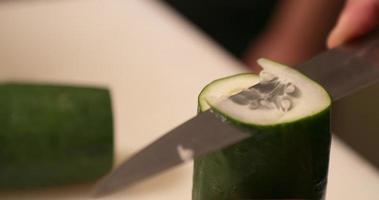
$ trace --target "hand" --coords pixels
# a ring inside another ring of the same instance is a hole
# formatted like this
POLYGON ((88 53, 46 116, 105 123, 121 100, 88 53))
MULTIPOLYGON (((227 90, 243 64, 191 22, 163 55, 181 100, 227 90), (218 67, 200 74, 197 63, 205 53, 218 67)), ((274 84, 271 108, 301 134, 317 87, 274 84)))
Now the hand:
POLYGON ((259 68, 256 63, 256 60, 261 57, 265 57, 294 66, 305 61, 324 50, 326 47, 326 40, 330 31, 333 27, 346 0, 282 0, 279 4, 266 29, 260 36, 253 41, 244 56, 244 62, 257 72, 259 68))
POLYGON ((379 0, 348 0, 348 1, 338 20, 337 24, 329 36, 327 44, 329 48, 335 47, 355 38, 361 36, 378 27, 379 23, 379 0))

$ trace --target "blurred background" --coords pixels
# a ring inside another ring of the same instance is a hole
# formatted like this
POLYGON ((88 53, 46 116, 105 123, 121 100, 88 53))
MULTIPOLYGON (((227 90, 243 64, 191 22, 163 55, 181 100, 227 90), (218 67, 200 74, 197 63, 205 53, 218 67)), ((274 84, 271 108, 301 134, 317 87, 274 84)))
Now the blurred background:
POLYGON ((344 0, 335 0, 305 1, 287 0, 283 1, 273 0, 238 0, 234 1, 222 0, 209 0, 205 1, 195 0, 165 0, 165 2, 175 9, 183 16, 194 24, 221 46, 237 58, 243 61, 254 68, 256 59, 263 56, 289 64, 294 65, 301 63, 325 49, 327 37, 335 24, 345 2, 344 0))

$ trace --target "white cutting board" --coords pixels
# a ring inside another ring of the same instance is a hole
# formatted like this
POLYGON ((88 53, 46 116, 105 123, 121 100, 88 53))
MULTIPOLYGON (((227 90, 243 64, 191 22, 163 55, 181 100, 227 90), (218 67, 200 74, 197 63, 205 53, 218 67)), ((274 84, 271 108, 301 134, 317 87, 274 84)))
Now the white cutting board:
MULTIPOLYGON (((30 0, 26 1, 0 1, 0 80, 19 80, 99 85, 109 87, 112 92, 115 118, 116 156, 118 163, 137 150, 160 136, 165 132, 196 113, 197 95, 204 85, 214 79, 246 70, 241 65, 166 7, 154 1, 140 0, 30 0)), ((379 195, 379 174, 374 168, 358 157, 337 139, 333 143, 328 196, 328 200, 351 199, 377 199, 379 195)), ((133 187, 119 192, 103 199, 154 200, 191 200, 192 163, 188 163, 133 187)), ((88 194, 93 183, 79 185, 24 191, 0 191, 0 199, 90 199, 88 194)))

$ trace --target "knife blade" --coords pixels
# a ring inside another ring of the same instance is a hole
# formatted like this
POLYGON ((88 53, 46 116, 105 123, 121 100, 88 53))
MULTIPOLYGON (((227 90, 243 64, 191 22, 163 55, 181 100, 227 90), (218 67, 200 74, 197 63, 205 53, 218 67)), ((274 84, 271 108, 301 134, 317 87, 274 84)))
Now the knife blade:
MULTIPOLYGON (((212 111, 207 111, 185 122, 146 147, 124 162, 116 169, 97 184, 93 196, 98 197, 103 196, 118 189, 129 186, 136 182, 170 168, 191 159, 219 150, 249 137, 244 131, 226 123, 218 116, 212 113, 212 111)), ((334 101, 342 98, 348 95, 372 84, 379 80, 379 30, 364 38, 349 44, 329 50, 298 66, 297 69, 323 86, 330 94, 334 101)))
POLYGON ((379 71, 379 30, 363 38, 358 41, 354 41, 350 43, 325 52, 298 66, 297 69, 308 77, 322 85, 329 93, 334 101, 338 100, 378 81, 379 71))
POLYGON ((121 165, 109 175, 97 184, 93 197, 99 197, 107 194, 122 187, 126 187, 142 179, 155 174, 192 159, 194 157, 198 157, 221 148, 228 146, 250 137, 250 134, 246 133, 235 126, 224 122, 221 117, 208 110, 209 111, 203 112, 175 128, 146 147, 134 155, 121 165))

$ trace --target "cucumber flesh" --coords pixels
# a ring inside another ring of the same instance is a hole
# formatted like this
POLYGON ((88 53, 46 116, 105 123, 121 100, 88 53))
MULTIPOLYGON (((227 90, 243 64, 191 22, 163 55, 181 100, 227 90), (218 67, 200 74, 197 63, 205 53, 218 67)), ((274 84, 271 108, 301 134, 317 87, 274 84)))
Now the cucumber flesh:
POLYGON ((238 93, 258 83, 259 81, 259 75, 248 73, 240 74, 223 78, 213 81, 206 86, 204 88, 201 92, 198 99, 199 111, 204 111, 210 108, 210 107, 206 99, 215 99, 226 98, 230 96, 238 93))
POLYGON ((299 72, 289 67, 266 59, 261 59, 257 62, 262 66, 263 70, 260 74, 260 83, 243 90, 242 94, 231 96, 226 95, 222 96, 208 96, 206 100, 208 104, 215 109, 242 123, 249 124, 263 125, 265 126, 292 122, 307 117, 309 117, 318 113, 330 106, 331 101, 327 92, 322 87, 299 72))

